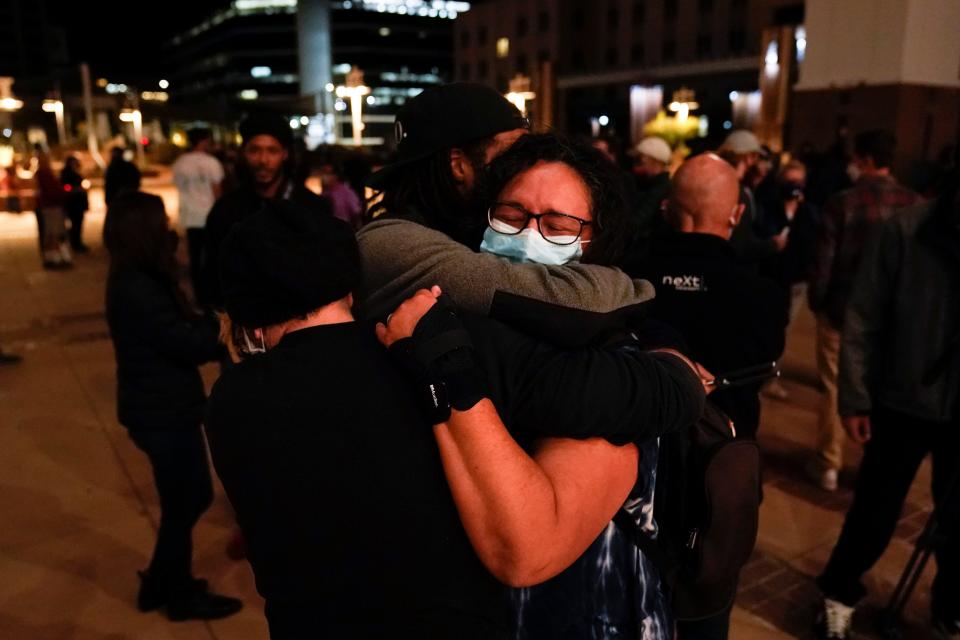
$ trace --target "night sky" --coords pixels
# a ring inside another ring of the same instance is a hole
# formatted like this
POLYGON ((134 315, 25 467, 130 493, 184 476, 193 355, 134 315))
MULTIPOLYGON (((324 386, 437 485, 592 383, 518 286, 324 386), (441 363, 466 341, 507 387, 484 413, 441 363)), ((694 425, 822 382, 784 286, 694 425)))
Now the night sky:
POLYGON ((160 56, 162 44, 178 33, 193 26, 216 11, 219 7, 230 4, 227 0, 197 0, 190 2, 175 0, 89 2, 84 0, 47 0, 47 15, 49 24, 61 26, 66 30, 70 63, 89 61, 95 75, 114 73, 126 73, 138 75, 150 75, 163 69, 163 62, 160 56))

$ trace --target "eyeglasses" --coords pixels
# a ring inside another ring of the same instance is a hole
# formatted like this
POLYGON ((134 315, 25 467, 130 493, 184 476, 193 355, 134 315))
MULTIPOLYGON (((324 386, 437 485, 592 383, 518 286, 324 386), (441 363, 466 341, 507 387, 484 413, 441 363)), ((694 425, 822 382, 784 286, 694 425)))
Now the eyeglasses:
POLYGON ((550 243, 563 246, 574 244, 580 237, 585 226, 593 223, 568 214, 550 211, 540 214, 532 213, 517 203, 503 202, 496 202, 488 210, 488 222, 492 230, 505 235, 516 235, 522 232, 528 225, 531 218, 535 219, 537 223, 537 228, 542 237, 550 243))

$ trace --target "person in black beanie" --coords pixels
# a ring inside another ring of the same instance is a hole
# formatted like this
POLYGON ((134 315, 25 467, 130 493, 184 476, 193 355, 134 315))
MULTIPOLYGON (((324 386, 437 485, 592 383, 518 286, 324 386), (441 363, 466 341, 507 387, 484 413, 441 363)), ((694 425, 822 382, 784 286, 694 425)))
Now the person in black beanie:
POLYGON ((257 213, 236 225, 224 242, 221 259, 224 302, 233 327, 233 339, 244 360, 224 372, 212 391, 205 424, 214 465, 234 508, 274 640, 313 637, 377 638, 393 633, 400 637, 496 639, 506 637, 501 585, 482 567, 464 532, 445 481, 429 425, 423 421, 404 378, 377 340, 373 324, 352 320, 352 293, 360 282, 360 259, 352 229, 345 223, 281 200, 271 200, 257 213))
POLYGON ((249 117, 240 124, 240 133, 243 141, 240 165, 238 169, 239 187, 219 198, 209 213, 204 231, 204 243, 199 268, 197 300, 203 305, 222 309, 223 299, 218 272, 220 247, 233 225, 258 211, 265 200, 289 200, 302 205, 319 215, 331 216, 330 203, 294 180, 292 169, 292 134, 287 120, 279 116, 260 114, 249 117))

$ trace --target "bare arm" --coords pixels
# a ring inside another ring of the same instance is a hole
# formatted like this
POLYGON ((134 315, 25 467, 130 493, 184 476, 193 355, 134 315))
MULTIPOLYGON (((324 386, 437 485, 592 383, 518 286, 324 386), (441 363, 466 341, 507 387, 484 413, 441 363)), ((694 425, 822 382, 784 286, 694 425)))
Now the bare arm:
MULTIPOLYGON (((467 533, 481 561, 499 580, 516 587, 540 583, 563 571, 588 547, 624 502, 636 479, 638 455, 635 445, 617 447, 604 440, 545 439, 538 442, 536 453, 531 457, 511 437, 489 399, 483 399, 461 411, 452 411, 447 421, 434 427, 447 479, 467 533)), ((412 335, 418 321, 435 302, 440 290, 435 286, 431 292, 421 291, 399 307, 386 324, 377 325, 377 335, 386 346, 412 335)))
POLYGON ((636 445, 617 447, 600 438, 586 440, 548 439, 540 441, 532 458, 511 438, 490 401, 485 399, 466 412, 453 412, 448 422, 435 426, 435 433, 447 479, 465 529, 481 561, 499 580, 513 587, 527 586, 543 582, 560 573, 576 560, 596 538, 626 499, 636 479, 638 458, 636 445))

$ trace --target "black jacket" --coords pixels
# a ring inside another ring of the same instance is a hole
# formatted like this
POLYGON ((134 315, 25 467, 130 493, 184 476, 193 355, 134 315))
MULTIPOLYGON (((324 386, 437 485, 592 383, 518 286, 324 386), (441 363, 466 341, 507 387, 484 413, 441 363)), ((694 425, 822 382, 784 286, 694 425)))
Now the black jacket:
POLYGON ((904 209, 882 222, 877 234, 866 244, 845 317, 839 367, 839 412, 845 416, 870 413, 878 405, 926 420, 944 422, 956 417, 960 398, 960 211, 943 199, 904 209))
MULTIPOLYGON (((251 186, 245 185, 219 198, 209 213, 204 232, 204 242, 200 268, 200 285, 202 290, 195 293, 199 301, 212 307, 219 308, 223 306, 223 298, 220 284, 219 269, 219 252, 222 244, 233 225, 255 213, 259 210, 264 200, 251 186)), ((278 198, 287 199, 316 212, 320 215, 331 215, 331 209, 328 201, 310 191, 302 185, 288 182, 278 190, 278 198)))
POLYGON ((204 386, 198 370, 200 364, 217 359, 221 353, 218 337, 218 327, 213 320, 188 318, 181 309, 174 292, 161 278, 139 271, 128 271, 112 276, 107 289, 107 318, 114 346, 117 365, 117 409, 119 422, 130 429, 171 429, 197 426, 201 423, 205 400, 204 386))
MULTIPOLYGON (((738 264, 736 255, 730 243, 716 236, 692 233, 674 233, 657 244, 642 274, 653 283, 657 291, 652 316, 680 330, 689 345, 689 355, 717 376, 741 368, 778 360, 783 350, 787 313, 783 290, 771 281, 760 277, 738 264)), ((733 419, 740 435, 752 437, 759 427, 759 384, 715 392, 710 398, 733 419)))

